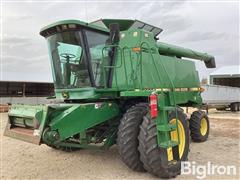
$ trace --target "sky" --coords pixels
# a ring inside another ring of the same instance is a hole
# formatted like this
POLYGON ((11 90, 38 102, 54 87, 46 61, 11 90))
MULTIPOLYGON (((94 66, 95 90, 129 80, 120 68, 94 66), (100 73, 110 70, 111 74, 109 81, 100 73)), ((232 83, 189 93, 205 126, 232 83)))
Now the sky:
MULTIPOLYGON (((50 63, 48 57, 47 44, 44 38, 39 35, 39 32, 42 27, 59 20, 68 19, 76 19, 89 22, 102 18, 137 19, 148 23, 163 29, 163 32, 159 36, 159 41, 181 46, 202 52, 206 52, 214 56, 216 60, 217 68, 230 65, 239 65, 239 42, 240 38, 239 23, 239 1, 141 1, 59 1, 16 1, 10 0, 6 1, 2 0, 1 17, 1 27, 2 31, 1 38, 2 46, 1 71, 1 79, 6 80, 39 81, 45 82, 52 81, 50 63)), ((196 61, 196 66, 199 72, 200 78, 206 78, 210 73, 217 69, 206 69, 203 62, 196 61)))

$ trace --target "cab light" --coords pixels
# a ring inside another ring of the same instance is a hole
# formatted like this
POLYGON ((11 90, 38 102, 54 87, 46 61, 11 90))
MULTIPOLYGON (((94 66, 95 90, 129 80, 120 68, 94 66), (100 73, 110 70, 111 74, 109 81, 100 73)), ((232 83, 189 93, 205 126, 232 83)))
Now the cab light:
POLYGON ((141 48, 139 47, 136 47, 132 48, 132 51, 136 52, 140 52, 141 50, 141 48))

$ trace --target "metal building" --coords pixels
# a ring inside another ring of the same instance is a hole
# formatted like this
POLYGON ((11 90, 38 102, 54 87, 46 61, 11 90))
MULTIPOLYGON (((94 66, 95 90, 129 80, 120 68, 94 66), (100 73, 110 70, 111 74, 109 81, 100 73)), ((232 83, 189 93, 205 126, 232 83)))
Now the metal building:
POLYGON ((240 109, 240 66, 227 66, 225 67, 219 68, 219 69, 210 74, 209 78, 210 80, 210 84, 207 84, 203 86, 205 90, 202 94, 203 102, 209 107, 215 107, 219 110, 225 110, 229 108, 233 111, 239 111, 240 109))
POLYGON ((237 66, 228 66, 222 67, 210 74, 210 84, 217 85, 227 86, 236 87, 240 87, 240 66, 236 65, 237 66))
POLYGON ((50 101, 46 98, 54 95, 54 88, 53 83, 49 82, 43 82, 13 81, 0 81, 0 104, 8 104, 19 103, 38 104, 47 103, 50 101))

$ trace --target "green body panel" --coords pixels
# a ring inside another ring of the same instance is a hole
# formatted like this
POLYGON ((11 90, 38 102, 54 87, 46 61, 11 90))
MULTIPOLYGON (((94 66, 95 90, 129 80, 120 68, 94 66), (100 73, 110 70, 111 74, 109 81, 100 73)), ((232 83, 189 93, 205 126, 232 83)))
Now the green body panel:
MULTIPOLYGON (((132 96, 136 96, 134 90, 138 89, 143 90, 152 89, 171 88, 169 89, 178 88, 191 88, 200 87, 198 73, 196 70, 194 62, 187 60, 183 60, 172 56, 160 55, 158 52, 154 38, 152 34, 141 30, 133 30, 129 31, 125 31, 121 33, 122 38, 119 45, 123 49, 119 50, 118 57, 116 60, 116 68, 114 68, 113 79, 112 87, 120 91, 122 96, 126 96, 125 91, 133 92, 132 96), (141 52, 133 52, 131 49, 135 47, 141 47, 141 52)), ((201 97, 199 93, 186 92, 186 93, 181 92, 180 95, 176 94, 176 103, 179 104, 187 103, 189 101, 197 103, 201 102, 201 97)), ((144 91, 141 96, 149 96, 149 92, 144 95, 144 91)))
POLYGON ((59 99, 85 99, 87 97, 90 99, 98 99, 99 97, 99 95, 95 93, 95 88, 89 87, 85 88, 69 89, 55 89, 56 98, 59 99))
POLYGON ((182 60, 175 57, 160 55, 156 46, 156 43, 152 34, 145 32, 141 30, 130 30, 132 31, 122 32, 125 36, 121 40, 119 46, 124 50, 118 53, 118 57, 116 60, 116 66, 115 71, 113 77, 113 88, 118 88, 119 91, 124 90, 138 89, 165 88, 172 88, 172 83, 176 87, 180 88, 183 87, 189 88, 192 87, 200 87, 199 81, 198 74, 196 70, 194 62, 187 60, 182 60), (133 52, 131 49, 135 47, 141 47, 141 52, 133 52), (125 45, 129 49, 124 49, 125 45), (122 58, 120 57, 122 52, 122 58))
POLYGON ((119 111, 118 106, 114 103, 91 103, 87 104, 79 104, 73 105, 69 108, 64 111, 63 111, 58 115, 52 119, 51 123, 49 125, 51 130, 54 131, 58 131, 59 135, 59 141, 61 141, 87 129, 115 117, 119 116, 119 111))
POLYGON ((87 96, 89 100, 93 99, 93 100, 109 97, 116 97, 118 96, 118 92, 116 90, 112 89, 103 89, 89 87, 87 88, 64 89, 55 89, 56 98, 59 99, 65 99, 63 100, 70 99, 86 99, 87 96), (67 95, 67 98, 64 96, 67 95))
MULTIPOLYGON (((190 61, 186 61, 182 62, 178 59, 173 57, 163 56, 158 54, 154 54, 153 56, 155 60, 156 68, 153 67, 153 63, 151 59, 147 58, 147 53, 142 53, 142 60, 136 56, 136 60, 133 64, 134 71, 131 71, 130 68, 127 68, 127 76, 123 72, 124 67, 120 68, 116 68, 116 72, 113 78, 113 88, 119 88, 119 90, 143 89, 160 88, 172 88, 172 84, 173 83, 176 88, 184 88, 198 87, 200 86, 197 72, 196 72, 194 63, 190 61), (164 72, 164 66, 168 73, 168 74, 164 72), (172 81, 172 83, 170 82, 169 77, 172 81), (157 76, 158 71, 160 75, 157 76), (190 71, 186 71, 187 68, 190 71), (128 82, 126 86, 126 81, 128 82)), ((130 60, 126 60, 126 66, 131 67, 130 60)))
MULTIPOLYGON (((165 95, 168 95, 169 99, 169 105, 174 105, 174 103, 181 105, 188 104, 186 103, 190 102, 194 104, 200 104, 202 103, 202 99, 200 93, 200 92, 193 91, 191 92, 178 92, 174 91, 176 92, 164 92, 165 95), (174 99, 172 98, 174 95, 174 99)), ((156 94, 160 94, 162 93, 161 90, 155 91, 157 90, 137 90, 133 91, 125 91, 121 92, 121 96, 126 97, 148 97, 154 92, 158 93, 156 94)))

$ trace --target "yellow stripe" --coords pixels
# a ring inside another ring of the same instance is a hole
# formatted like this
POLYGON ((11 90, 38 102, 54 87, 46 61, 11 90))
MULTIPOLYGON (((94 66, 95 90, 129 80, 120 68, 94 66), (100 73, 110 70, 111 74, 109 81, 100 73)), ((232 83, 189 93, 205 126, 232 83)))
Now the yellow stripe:
MULTIPOLYGON (((191 88, 176 88, 174 89, 176 93, 177 92, 202 92, 202 89, 199 87, 195 87, 191 88)), ((171 88, 155 88, 157 89, 153 88, 148 88, 150 89, 145 88, 144 91, 155 91, 159 92, 163 91, 164 92, 168 92, 172 90, 171 88)), ((140 89, 135 89, 135 91, 140 91, 140 89)))

